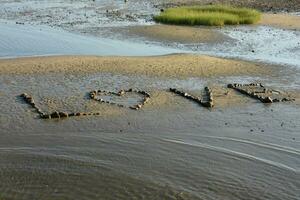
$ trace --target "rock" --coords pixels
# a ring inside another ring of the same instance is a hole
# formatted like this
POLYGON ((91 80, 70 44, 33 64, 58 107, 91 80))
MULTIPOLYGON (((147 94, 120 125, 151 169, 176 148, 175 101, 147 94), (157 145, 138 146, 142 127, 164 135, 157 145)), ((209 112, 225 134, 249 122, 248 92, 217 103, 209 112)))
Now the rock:
POLYGON ((61 118, 65 118, 69 117, 69 114, 65 112, 59 112, 60 119, 61 118))
POLYGON ((232 84, 228 84, 227 87, 230 88, 234 88, 234 85, 232 84))
POLYGON ((138 110, 139 108, 138 107, 130 106, 129 108, 133 110, 138 110))
POLYGON ((48 114, 42 114, 41 117, 43 119, 51 119, 51 116, 48 114))
POLYGON ((42 114, 43 114, 42 110, 38 108, 36 109, 37 113, 42 114))
POLYGON ((273 103, 273 101, 271 97, 264 97, 266 98, 262 98, 263 103, 273 103))
POLYGON ((26 93, 24 93, 19 96, 25 98, 28 97, 28 94, 26 93))
POLYGON ((208 102, 208 106, 209 108, 213 108, 214 107, 214 103, 212 102, 208 102))
POLYGON ((121 96, 125 95, 126 92, 123 90, 122 90, 118 92, 118 95, 121 96))
POLYGON ((59 112, 56 111, 54 112, 50 115, 52 119, 53 118, 60 118, 60 116, 59 112))
POLYGON ((77 112, 79 113, 75 113, 75 116, 83 116, 83 113, 77 112))

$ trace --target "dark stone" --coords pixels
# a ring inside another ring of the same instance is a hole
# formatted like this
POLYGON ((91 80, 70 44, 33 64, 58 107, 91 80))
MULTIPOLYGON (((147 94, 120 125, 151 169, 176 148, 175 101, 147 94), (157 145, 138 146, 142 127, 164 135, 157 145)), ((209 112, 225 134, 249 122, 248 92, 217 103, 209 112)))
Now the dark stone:
POLYGON ((261 98, 263 103, 273 103, 273 101, 271 97, 264 97, 266 98, 261 98))
POLYGON ((59 116, 62 118, 66 118, 69 117, 69 114, 65 112, 59 112, 59 116))
POLYGON ((28 97, 28 94, 26 93, 24 93, 19 96, 25 98, 28 97))
POLYGON ((227 87, 230 88, 234 88, 234 85, 232 84, 228 84, 227 87))
POLYGON ((51 119, 51 116, 48 114, 42 114, 41 117, 43 119, 51 119))
POLYGON ((83 116, 83 113, 82 113, 78 112, 80 113, 75 113, 75 116, 83 116))
POLYGON ((51 114, 51 118, 60 118, 60 116, 59 112, 56 111, 51 114))
POLYGON ((43 114, 42 110, 38 108, 36 109, 37 113, 42 114, 43 114))

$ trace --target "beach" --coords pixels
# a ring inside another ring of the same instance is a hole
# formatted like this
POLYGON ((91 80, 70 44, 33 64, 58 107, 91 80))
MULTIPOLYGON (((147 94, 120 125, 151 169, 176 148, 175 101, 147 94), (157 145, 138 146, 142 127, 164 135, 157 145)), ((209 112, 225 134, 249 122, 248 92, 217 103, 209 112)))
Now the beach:
MULTIPOLYGON (((150 17, 171 5, 165 1, 113 1, 75 2, 71 1, 39 2, 31 0, 16 1, 0 1, 0 128, 0 200, 67 199, 135 199, 214 200, 218 199, 239 200, 257 199, 262 200, 298 200, 300 185, 300 121, 300 70, 299 17, 296 13, 300 11, 293 1, 277 1, 271 2, 246 1, 243 5, 273 12, 264 13, 262 19, 258 24, 246 26, 210 27, 190 27, 155 24, 150 17), (261 89, 259 96, 270 91, 273 103, 265 103, 251 94, 251 87, 261 89), (256 83, 241 93, 233 85, 256 83), (52 115, 46 119, 42 113, 52 115), (281 101, 276 102, 274 96, 281 101)), ((177 1, 173 5, 194 5, 195 1, 177 1)), ((204 4, 212 2, 196 1, 204 4)), ((237 4, 241 1, 230 1, 237 4)))

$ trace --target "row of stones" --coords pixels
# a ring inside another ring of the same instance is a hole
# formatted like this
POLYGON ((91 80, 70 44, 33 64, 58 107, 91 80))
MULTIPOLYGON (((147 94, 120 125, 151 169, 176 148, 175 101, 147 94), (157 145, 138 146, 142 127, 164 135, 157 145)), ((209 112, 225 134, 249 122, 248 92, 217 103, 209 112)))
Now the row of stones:
POLYGON ((30 105, 40 116, 43 119, 53 119, 64 118, 76 116, 80 116, 95 115, 100 115, 100 112, 94 112, 96 113, 91 112, 87 113, 80 112, 76 113, 72 113, 62 112, 54 111, 53 113, 49 114, 44 113, 40 108, 36 105, 34 100, 33 97, 25 93, 21 94, 20 97, 22 97, 26 103, 30 105))
POLYGON ((270 95, 268 96, 263 96, 260 94, 267 94, 269 90, 270 93, 271 92, 273 91, 266 88, 260 83, 242 84, 238 84, 234 83, 236 84, 228 84, 227 87, 235 90, 241 93, 251 97, 259 100, 263 103, 270 103, 279 102, 294 101, 295 99, 287 97, 279 98, 275 98, 273 99, 270 95), (259 91, 252 91, 242 88, 245 87, 252 87, 250 86, 255 87, 262 88, 263 90, 263 92, 259 91))
POLYGON ((129 90, 121 90, 118 92, 117 93, 109 91, 101 90, 95 91, 97 90, 92 91, 89 93, 89 97, 93 100, 98 101, 102 103, 106 103, 111 105, 115 105, 119 107, 125 107, 123 106, 125 105, 116 103, 109 101, 105 101, 105 100, 100 98, 99 100, 97 97, 97 95, 110 95, 123 96, 127 93, 134 93, 139 94, 144 96, 143 100, 138 104, 133 106, 130 106, 129 108, 134 110, 138 110, 142 108, 148 101, 150 98, 150 94, 145 91, 139 90, 127 89, 129 90))
POLYGON ((198 97, 192 95, 186 92, 181 91, 176 89, 177 88, 169 88, 170 92, 172 92, 185 98, 195 102, 199 104, 204 107, 210 108, 214 107, 213 96, 212 90, 208 87, 205 87, 205 96, 207 99, 206 101, 198 97))
MULTIPOLYGON (((28 95, 27 93, 24 93, 19 96, 24 99, 24 101, 32 107, 39 114, 42 119, 56 119, 72 117, 79 116, 86 116, 99 115, 102 113, 98 112, 81 112, 71 113, 54 111, 54 112, 49 114, 45 113, 36 105, 34 100, 32 96, 28 95)), ((105 101, 101 99, 96 99, 96 95, 101 93, 102 94, 113 95, 122 96, 126 94, 126 93, 133 92, 139 94, 144 95, 144 99, 141 103, 134 106, 129 107, 130 109, 137 110, 141 108, 150 98, 150 94, 144 91, 130 89, 128 90, 121 90, 117 93, 104 91, 99 90, 97 91, 93 91, 89 93, 90 98, 98 101, 108 103, 112 105, 114 104, 119 106, 120 107, 124 107, 124 105, 118 104, 112 103, 114 102, 105 101)))
MULTIPOLYGON (((258 83, 244 84, 238 84, 228 84, 227 87, 235 90, 243 94, 247 95, 251 97, 259 100, 264 103, 268 103, 290 101, 296 100, 291 98, 285 97, 280 99, 276 98, 272 99, 270 95, 265 97, 259 94, 264 93, 260 91, 252 91, 242 88, 245 87, 253 87, 262 88, 264 92, 265 94, 269 91, 273 91, 265 88, 262 84, 258 83)), ((97 95, 111 95, 122 96, 128 93, 134 93, 139 94, 144 96, 143 101, 136 105, 128 107, 131 109, 136 110, 141 109, 150 98, 150 94, 144 91, 138 90, 129 89, 127 90, 121 90, 117 93, 103 90, 93 91, 89 92, 89 97, 94 100, 112 105, 116 105, 120 107, 124 107, 124 105, 115 103, 110 101, 106 101, 102 99, 97 99, 97 95)), ((21 96, 27 104, 31 105, 40 116, 41 118, 46 119, 66 118, 68 117, 79 116, 100 115, 100 112, 82 112, 74 113, 60 112, 56 111, 50 114, 45 113, 35 104, 34 99, 29 95, 24 92, 21 96)), ((192 95, 186 92, 181 91, 174 88, 169 88, 170 92, 177 94, 185 98, 193 101, 205 107, 210 108, 214 107, 214 102, 212 89, 206 87, 204 88, 206 100, 200 98, 192 95)))

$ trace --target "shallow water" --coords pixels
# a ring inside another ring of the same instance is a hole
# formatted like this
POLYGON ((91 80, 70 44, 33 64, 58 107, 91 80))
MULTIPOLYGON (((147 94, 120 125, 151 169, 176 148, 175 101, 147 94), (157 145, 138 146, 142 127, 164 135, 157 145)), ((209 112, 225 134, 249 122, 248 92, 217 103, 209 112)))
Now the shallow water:
POLYGON ((164 47, 144 44, 115 40, 100 38, 89 37, 70 33, 60 30, 56 30, 43 26, 26 26, 13 24, 10 22, 5 21, 5 22, 0 23, 0 57, 11 57, 30 56, 53 55, 97 55, 106 56, 110 55, 129 56, 144 56, 168 54, 179 52, 178 50, 164 47))
MULTIPOLYGON (((194 78, 185 80, 165 79, 105 74, 83 75, 61 74, 50 74, 48 75, 0 76, 0 133, 0 190, 2 199, 96 199, 256 199, 299 199, 300 177, 300 123, 296 119, 300 117, 299 107, 290 103, 267 106, 252 100, 247 105, 228 108, 217 107, 212 110, 208 110, 174 95, 175 102, 171 105, 152 106, 147 104, 141 111, 132 111, 122 107, 117 114, 97 117, 85 117, 62 120, 41 120, 17 96, 24 91, 33 95, 37 102, 41 102, 43 109, 49 109, 42 99, 51 99, 61 108, 67 110, 89 109, 89 100, 85 98, 86 93, 94 89, 117 90, 131 87, 146 90, 152 93, 156 90, 164 90, 171 86, 175 86, 179 88, 199 91, 212 80, 194 78)), ((237 80, 244 77, 232 77, 230 78, 218 78, 219 84, 226 83, 228 79, 237 80)), ((95 110, 111 106, 95 103, 92 107, 95 110)))
MULTIPOLYGON (((229 57, 234 57, 249 60, 254 60, 271 63, 281 64, 289 66, 295 66, 300 67, 300 31, 292 30, 286 30, 264 26, 257 26, 259 27, 252 26, 248 27, 244 27, 230 28, 226 28, 222 30, 222 32, 237 41, 218 45, 217 45, 216 49, 208 50, 209 53, 213 55, 217 55, 229 57)), ((204 49, 203 52, 207 52, 207 49, 204 49)))

